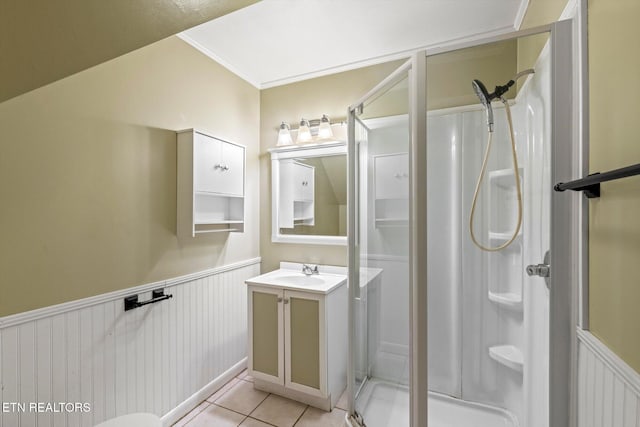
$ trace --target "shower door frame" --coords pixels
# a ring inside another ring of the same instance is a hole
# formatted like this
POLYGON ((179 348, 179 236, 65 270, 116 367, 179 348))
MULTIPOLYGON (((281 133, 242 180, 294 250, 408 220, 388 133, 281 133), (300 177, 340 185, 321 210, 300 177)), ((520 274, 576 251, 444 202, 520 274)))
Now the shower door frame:
MULTIPOLYGON (((412 427, 427 427, 428 382, 427 329, 427 303, 427 263, 420 261, 427 258, 427 185, 413 185, 427 180, 427 131, 426 84, 427 80, 426 59, 430 56, 501 41, 548 33, 551 55, 551 183, 568 181, 581 174, 580 157, 583 149, 573 124, 577 100, 573 101, 574 57, 572 20, 563 20, 548 25, 462 42, 456 42, 416 52, 410 59, 348 108, 348 220, 349 296, 349 363, 348 376, 349 416, 355 412, 354 367, 355 317, 353 312, 355 289, 359 287, 359 234, 357 184, 358 174, 355 141, 355 116, 365 103, 383 92, 408 72, 410 103, 409 107, 410 133, 409 153, 410 199, 409 205, 410 245, 409 269, 410 303, 410 418, 412 427)), ((550 242, 552 273, 550 279, 549 342, 549 427, 576 427, 577 361, 577 299, 584 242, 580 237, 581 229, 576 225, 583 214, 579 204, 568 195, 551 191, 550 242)))

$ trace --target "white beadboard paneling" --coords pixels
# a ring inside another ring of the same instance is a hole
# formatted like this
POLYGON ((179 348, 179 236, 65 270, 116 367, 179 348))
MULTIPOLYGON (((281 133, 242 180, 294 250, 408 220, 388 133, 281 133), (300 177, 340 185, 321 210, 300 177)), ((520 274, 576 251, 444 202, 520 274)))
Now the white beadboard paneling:
POLYGON ((7 402, 86 402, 92 406, 89 413, 29 413, 6 413, 0 412, 0 427, 29 426, 92 426, 107 419, 131 412, 150 412, 162 416, 165 426, 173 423, 242 369, 246 362, 246 288, 243 281, 260 273, 260 259, 256 258, 166 281, 141 286, 29 312, 0 318, 0 401, 7 402), (124 313, 123 296, 139 294, 141 301, 150 298, 152 289, 163 287, 174 298, 124 313))
MULTIPOLYGON (((52 319, 41 319, 36 322, 36 335, 37 351, 36 355, 37 360, 36 365, 37 378, 36 387, 36 401, 41 402, 50 402, 52 395, 51 389, 52 387, 52 356, 51 352, 52 344, 52 319)), ((38 427, 49 426, 53 425, 53 419, 47 414, 40 413, 36 415, 38 427)))
POLYGON ((578 352, 578 427, 640 427, 640 375, 630 367, 588 331, 578 330, 579 345, 578 352))
MULTIPOLYGON (((19 402, 20 385, 18 376, 19 368, 19 336, 17 327, 11 327, 0 331, 2 342, 2 351, 0 371, 0 376, 2 379, 2 398, 3 403, 12 403, 19 402)), ((1 413, 0 418, 2 418, 2 426, 18 426, 19 418, 17 413, 1 413)))

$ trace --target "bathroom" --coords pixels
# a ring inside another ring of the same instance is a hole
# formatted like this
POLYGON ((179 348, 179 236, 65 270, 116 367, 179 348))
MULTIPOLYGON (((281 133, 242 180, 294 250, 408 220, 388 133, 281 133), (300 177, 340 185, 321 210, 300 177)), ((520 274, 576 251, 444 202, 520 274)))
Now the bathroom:
POLYGON ((639 7, 632 1, 553 1, 407 2, 401 12, 382 0, 376 13, 359 1, 334 3, 264 0, 208 5, 157 6, 154 22, 145 21, 148 12, 125 8, 101 13, 73 0, 66 12, 23 4, 0 14, 5 62, 0 97, 0 124, 4 137, 0 168, 2 242, 0 248, 0 427, 121 425, 432 426, 640 426, 640 352, 637 279, 632 266, 639 252, 637 177, 603 183, 600 197, 587 198, 580 192, 552 190, 554 184, 639 163, 640 153, 631 131, 638 110, 637 51, 628 47, 638 36, 639 7), (234 176, 214 198, 203 198, 194 188, 194 145, 200 134, 237 154, 214 162, 214 173, 234 176), (315 169, 312 214, 287 226, 286 169, 291 161, 315 169), (488 112, 471 83, 477 78, 489 93, 529 68, 493 106, 493 144, 472 219, 470 215, 488 138, 488 112), (327 339, 311 341, 306 330, 296 336, 293 300, 329 278, 338 280, 299 313, 325 313, 313 326, 327 339), (255 320, 251 291, 274 289, 281 329, 268 329, 264 312, 255 320), (270 381, 253 355, 259 346, 276 349, 282 382, 270 381), (295 384, 293 362, 318 368, 318 392, 295 384), (470 219, 481 245, 512 244, 496 253, 476 249, 469 234, 470 219), (404 46, 392 34, 406 22, 408 35, 429 37, 404 46), (525 269, 551 264, 551 287, 525 269), (422 19, 447 37, 438 40, 410 16, 433 12, 422 19), (518 166, 514 169, 506 106, 511 112, 518 166), (310 120, 311 139, 298 141, 301 117, 310 120), (200 208, 213 210, 215 219, 194 224, 200 208), (293 335, 305 350, 324 349, 295 358, 293 335), (293 144, 278 145, 283 121, 293 144), (326 114, 333 137, 318 136, 326 114), (562 257, 545 260, 549 247, 564 249, 562 257), (397 185, 381 190, 386 168, 397 185), (516 174, 521 182, 522 206, 517 205, 516 174), (291 48, 298 30, 305 49, 291 48), (548 144, 562 135, 570 144, 548 144), (138 40, 118 38, 136 32, 138 40), (414 201, 426 200, 424 212, 414 201))

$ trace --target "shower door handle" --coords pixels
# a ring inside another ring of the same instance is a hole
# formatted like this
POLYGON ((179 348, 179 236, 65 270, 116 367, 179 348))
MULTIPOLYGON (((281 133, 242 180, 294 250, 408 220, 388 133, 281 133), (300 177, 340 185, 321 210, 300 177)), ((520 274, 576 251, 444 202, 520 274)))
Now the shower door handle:
POLYGON ((550 282, 549 284, 551 272, 550 259, 550 252, 546 251, 543 262, 542 264, 533 265, 529 265, 526 267, 526 271, 529 276, 535 276, 544 277, 547 288, 549 288, 550 282))

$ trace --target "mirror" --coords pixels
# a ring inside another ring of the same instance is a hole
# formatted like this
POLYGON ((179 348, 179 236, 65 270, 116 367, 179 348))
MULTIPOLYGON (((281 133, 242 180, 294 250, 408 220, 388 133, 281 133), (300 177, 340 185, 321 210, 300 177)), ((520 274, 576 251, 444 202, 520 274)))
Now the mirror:
POLYGON ((328 143, 278 147, 270 149, 272 164, 272 242, 280 242, 320 244, 335 244, 346 245, 347 225, 347 166, 345 142, 332 142, 328 143))

